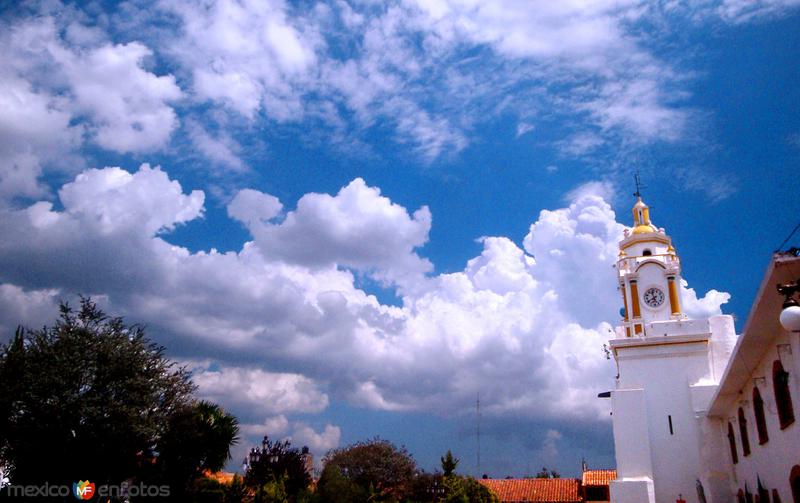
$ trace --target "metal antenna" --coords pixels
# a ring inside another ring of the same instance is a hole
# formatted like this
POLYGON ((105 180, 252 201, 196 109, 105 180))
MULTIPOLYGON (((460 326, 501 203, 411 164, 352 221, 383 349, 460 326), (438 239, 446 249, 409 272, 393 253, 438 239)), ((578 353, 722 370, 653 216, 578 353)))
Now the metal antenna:
POLYGON ((480 438, 480 421, 481 417, 480 410, 480 394, 478 391, 477 396, 476 406, 477 416, 477 466, 478 476, 480 476, 480 459, 481 455, 480 438))
POLYGON ((637 169, 634 175, 635 183, 636 187, 636 191, 633 195, 638 198, 642 197, 641 196, 641 189, 647 187, 641 182, 639 170, 637 169))

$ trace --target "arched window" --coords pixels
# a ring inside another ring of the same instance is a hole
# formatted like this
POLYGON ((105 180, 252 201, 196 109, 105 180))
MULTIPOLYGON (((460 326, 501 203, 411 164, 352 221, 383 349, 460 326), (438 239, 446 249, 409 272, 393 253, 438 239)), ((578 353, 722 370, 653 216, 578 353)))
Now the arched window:
POLYGON ((737 494, 737 503, 745 503, 745 499, 743 491, 740 488, 737 494))
POLYGON ((652 253, 650 249, 646 249, 644 250, 643 251, 643 256, 651 256, 652 254, 652 253))
POLYGON ((782 503, 780 496, 777 490, 778 489, 773 489, 772 492, 772 503, 782 503))
POLYGON ((732 461, 734 464, 738 463, 738 455, 736 445, 735 437, 733 428, 731 423, 729 421, 728 426, 728 438, 731 454, 732 461))
POLYGON ((740 407, 738 410, 738 420, 743 451, 743 456, 749 456, 751 452, 750 448, 748 431, 747 430, 747 423, 743 409, 740 407))
POLYGON ((795 503, 800 503, 800 465, 794 465, 790 473, 790 485, 794 502, 795 503))
POLYGON ((776 360, 773 365, 773 384, 775 397, 781 429, 784 429, 794 422, 794 415, 793 408, 789 386, 789 373, 784 370, 780 360, 776 360))
POLYGON ((753 404, 759 443, 761 445, 765 444, 769 439, 764 410, 764 404, 758 388, 754 386, 753 391, 753 404))

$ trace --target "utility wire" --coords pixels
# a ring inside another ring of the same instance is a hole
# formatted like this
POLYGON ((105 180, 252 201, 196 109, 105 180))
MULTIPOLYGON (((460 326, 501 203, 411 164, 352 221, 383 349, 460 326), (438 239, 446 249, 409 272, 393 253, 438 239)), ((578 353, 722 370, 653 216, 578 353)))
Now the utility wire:
POLYGON ((800 222, 797 224, 792 231, 786 238, 779 246, 776 250, 776 252, 779 252, 783 247, 793 236, 800 228, 800 222))

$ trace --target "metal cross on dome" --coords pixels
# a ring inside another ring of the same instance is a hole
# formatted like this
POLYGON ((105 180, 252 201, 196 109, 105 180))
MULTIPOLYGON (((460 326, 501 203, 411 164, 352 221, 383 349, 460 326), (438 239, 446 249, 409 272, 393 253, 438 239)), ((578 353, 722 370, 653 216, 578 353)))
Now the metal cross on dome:
POLYGON ((646 188, 646 185, 645 185, 641 182, 639 170, 637 169, 634 175, 635 183, 636 187, 636 191, 633 195, 638 198, 642 197, 641 196, 641 188, 646 188))

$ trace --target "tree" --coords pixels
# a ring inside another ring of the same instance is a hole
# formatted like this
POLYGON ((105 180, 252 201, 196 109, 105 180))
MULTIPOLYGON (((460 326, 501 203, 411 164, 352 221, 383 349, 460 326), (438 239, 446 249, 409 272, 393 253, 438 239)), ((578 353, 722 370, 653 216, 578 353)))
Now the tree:
MULTIPOLYGON (((348 486, 348 490, 357 488, 359 492, 372 500, 389 501, 401 501, 411 494, 413 482, 417 472, 416 462, 404 447, 398 448, 388 441, 377 438, 366 442, 359 442, 347 447, 330 451, 324 459, 325 467, 319 482, 321 495, 326 502, 325 495, 331 494, 327 487, 329 483, 348 486), (348 483, 343 485, 342 480, 348 483)), ((359 498, 352 501, 362 500, 359 498)))
POLYGON ((63 302, 60 307, 60 317, 53 326, 35 330, 19 328, 10 343, 0 347, 0 459, 6 459, 13 468, 10 478, 13 484, 71 484, 78 480, 90 480, 97 485, 120 483, 149 477, 163 468, 169 457, 172 465, 188 462, 194 475, 205 466, 216 467, 227 458, 231 441, 230 431, 236 429, 235 420, 211 404, 193 402, 192 395, 194 388, 187 371, 165 357, 164 348, 150 341, 140 325, 126 325, 121 318, 109 318, 90 299, 82 298, 77 312, 63 302), (196 445, 178 441, 179 434, 211 439, 209 444, 196 445), (226 433, 217 436, 209 420, 223 426, 226 433), (178 432, 186 425, 199 431, 178 432))
POLYGON ((238 441, 238 422, 235 417, 227 413, 218 405, 205 401, 199 401, 178 408, 170 417, 168 425, 158 444, 159 454, 155 462, 156 479, 168 483, 173 489, 173 497, 180 498, 191 482, 201 477, 204 472, 215 472, 221 470, 230 457, 230 447, 238 441))
POLYGON ((307 469, 305 455, 309 452, 305 446, 302 452, 295 448, 291 448, 290 442, 286 440, 273 443, 266 435, 260 448, 251 448, 244 482, 258 492, 269 492, 271 498, 276 498, 280 491, 285 491, 286 497, 293 499, 311 484, 311 476, 307 469))
POLYGON ((456 468, 460 460, 452 455, 452 453, 449 449, 444 457, 440 457, 442 470, 445 477, 449 476, 454 474, 456 468))
POLYGON ((498 498, 494 493, 471 477, 462 477, 455 475, 449 477, 445 477, 445 497, 444 502, 449 503, 498 503, 498 498))
POLYGON ((561 477, 559 473, 557 471, 553 470, 548 470, 548 468, 547 467, 543 467, 541 471, 536 474, 535 478, 559 478, 561 477))

